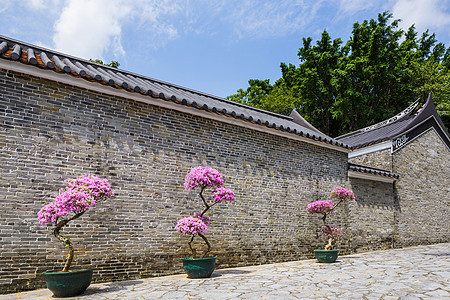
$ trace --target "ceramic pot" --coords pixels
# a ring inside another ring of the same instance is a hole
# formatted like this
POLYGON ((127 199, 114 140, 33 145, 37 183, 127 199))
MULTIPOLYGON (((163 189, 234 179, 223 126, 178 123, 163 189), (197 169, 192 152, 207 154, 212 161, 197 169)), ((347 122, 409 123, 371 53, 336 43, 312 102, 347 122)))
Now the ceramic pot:
POLYGON ((331 250, 314 250, 315 255, 318 261, 322 263, 331 263, 335 262, 338 256, 339 250, 340 249, 335 249, 331 250))
POLYGON ((92 279, 93 269, 73 269, 66 272, 62 272, 59 268, 59 270, 54 270, 43 272, 46 280, 47 288, 52 291, 55 297, 70 297, 83 294, 90 284, 92 279))
POLYGON ((183 263, 183 267, 189 278, 194 278, 192 279, 201 278, 209 278, 212 274, 215 268, 216 257, 209 257, 207 258, 200 258, 196 259, 188 258, 182 258, 183 263))

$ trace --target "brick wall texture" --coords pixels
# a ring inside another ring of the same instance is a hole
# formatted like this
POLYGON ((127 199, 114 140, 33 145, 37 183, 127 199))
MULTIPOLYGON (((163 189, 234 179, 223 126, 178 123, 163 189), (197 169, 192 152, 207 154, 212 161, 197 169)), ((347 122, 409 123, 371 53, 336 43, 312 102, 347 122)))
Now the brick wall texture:
POLYGON ((391 149, 386 149, 374 152, 363 155, 357 156, 349 159, 349 162, 357 164, 365 165, 386 170, 391 170, 393 169, 392 160, 392 156, 391 149))
MULTIPOLYGON (((98 204, 62 231, 73 239, 76 251, 74 266, 95 266, 94 282, 121 280, 179 273, 183 270, 180 258, 188 256, 187 238, 174 230, 177 219, 200 211, 202 207, 195 192, 183 189, 184 178, 191 168, 200 165, 214 167, 225 176, 225 186, 235 191, 235 203, 216 205, 209 215, 212 220, 207 235, 213 247, 212 254, 218 256, 218 268, 259 264, 312 258, 312 250, 324 247, 327 239, 318 232, 319 219, 306 213, 306 204, 312 201, 327 199, 328 192, 337 185, 352 186, 358 199, 340 207, 330 219, 345 228, 345 234, 338 244, 344 253, 378 249, 413 243, 415 236, 424 234, 426 230, 410 227, 417 222, 415 206, 432 199, 431 194, 405 206, 409 199, 396 195, 392 185, 362 180, 349 182, 347 178, 347 157, 345 153, 278 136, 88 90, 9 71, 0 70, 0 159, 0 292, 4 293, 44 287, 42 271, 63 267, 65 248, 51 234, 51 226, 40 226, 35 216, 45 201, 51 200, 64 179, 90 173, 109 180, 117 195, 112 199, 98 204), (393 241, 397 232, 402 234, 395 245, 393 241)), ((432 148, 438 158, 448 153, 444 146, 422 147, 419 140, 417 150, 408 153, 399 151, 393 159, 400 161, 432 148)), ((394 169, 405 178, 405 185, 398 184, 399 193, 406 190, 415 177, 394 169)), ((425 234, 421 242, 438 242, 448 240, 448 232, 427 239, 425 234)), ((448 187, 439 186, 430 190, 436 195, 448 194, 448 187)), ((429 180, 439 171, 428 169, 429 180)), ((438 212, 427 212, 426 217, 437 217, 438 212)), ((196 248, 205 249, 199 238, 196 248)), ((440 229, 438 221, 429 228, 440 229)))

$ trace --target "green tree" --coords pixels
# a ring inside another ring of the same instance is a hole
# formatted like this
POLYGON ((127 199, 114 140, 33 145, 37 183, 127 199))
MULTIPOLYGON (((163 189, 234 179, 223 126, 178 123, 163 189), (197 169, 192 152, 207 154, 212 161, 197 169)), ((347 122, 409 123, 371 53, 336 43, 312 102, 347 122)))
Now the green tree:
MULTIPOLYGON (((299 110, 302 115, 307 116, 307 120, 312 124, 324 132, 331 133, 336 125, 336 119, 332 117, 334 111, 333 107, 338 99, 339 83, 336 79, 340 70, 339 69, 343 56, 340 39, 336 39, 332 41, 328 33, 324 31, 320 40, 313 47, 311 38, 303 38, 303 46, 299 49, 298 53, 301 63, 299 67, 295 70, 295 76, 291 76, 290 81, 296 80, 296 83, 291 83, 294 88, 299 90, 295 93, 299 97, 297 100, 299 110)), ((285 68, 282 64, 282 69, 285 68)), ((286 75, 286 72, 281 73, 286 75)))
POLYGON ((118 61, 111 61, 111 62, 107 64, 102 61, 103 60, 97 59, 88 59, 92 62, 98 63, 103 65, 112 67, 117 68, 121 65, 120 64, 118 61))
POLYGON ((270 79, 262 80, 254 79, 250 79, 248 82, 249 86, 246 90, 238 89, 236 94, 231 95, 226 98, 228 99, 237 102, 260 108, 263 108, 263 103, 265 103, 266 99, 269 94, 273 89, 272 85, 269 84, 270 79))
POLYGON ((310 37, 303 39, 303 45, 299 48, 298 55, 300 62, 299 66, 281 63, 282 76, 272 87, 267 80, 251 80, 246 91, 240 89, 237 94, 231 95, 228 99, 284 114, 289 114, 292 109, 297 109, 304 118, 320 130, 331 136, 337 136, 378 122, 388 118, 402 110, 419 97, 425 102, 429 91, 434 93, 434 100, 446 126, 449 127, 450 88, 449 83, 450 48, 446 49, 442 43, 437 43, 435 36, 427 31, 419 37, 413 25, 406 32, 398 28, 400 20, 392 20, 392 14, 385 12, 378 15, 377 19, 354 24, 350 39, 344 44, 339 38, 333 40, 325 30, 320 40, 314 43, 310 37))
POLYGON ((432 92, 432 96, 438 112, 444 124, 447 128, 448 131, 450 127, 450 70, 443 64, 436 61, 433 57, 421 64, 417 63, 413 66, 415 77, 423 84, 417 85, 413 91, 423 99, 427 97, 429 92, 432 92))

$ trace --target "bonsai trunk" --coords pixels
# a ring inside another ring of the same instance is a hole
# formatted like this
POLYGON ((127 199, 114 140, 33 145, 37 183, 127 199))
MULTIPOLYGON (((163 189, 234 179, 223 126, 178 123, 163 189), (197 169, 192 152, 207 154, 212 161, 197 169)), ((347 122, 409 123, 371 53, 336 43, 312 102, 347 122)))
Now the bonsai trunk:
MULTIPOLYGON (((207 187, 202 187, 199 193, 199 197, 201 198, 203 203, 205 207, 201 213, 200 218, 213 206, 217 203, 214 203, 210 205, 209 205, 202 194, 204 190, 207 187)), ((211 248, 211 246, 207 239, 203 234, 199 233, 198 232, 198 236, 199 236, 203 239, 206 244, 208 248, 202 256, 202 258, 206 257, 206 255, 210 252, 211 248)), ((196 258, 196 250, 192 247, 192 243, 196 235, 192 235, 192 237, 188 243, 194 259, 196 258)))
POLYGON ((207 245, 208 248, 205 252, 202 257, 204 257, 202 258, 206 257, 206 255, 210 252, 211 248, 210 244, 207 239, 203 234, 199 233, 198 235, 204 240, 207 245))
MULTIPOLYGON (((205 242, 208 248, 202 256, 202 258, 206 257, 206 255, 210 252, 211 248, 210 244, 207 239, 203 234, 199 233, 198 234, 205 242)), ((192 253, 192 258, 195 259, 196 257, 196 250, 192 247, 192 243, 195 237, 193 234, 189 242, 188 243, 190 249, 192 253)))
POLYGON ((328 243, 325 247, 325 250, 329 250, 331 248, 332 244, 332 238, 330 237, 328 241, 328 243))
POLYGON ((62 241, 69 250, 69 254, 67 255, 67 259, 63 269, 62 272, 66 272, 70 270, 69 269, 73 260, 74 256, 74 249, 72 244, 69 238, 64 235, 60 234, 60 230, 70 221, 75 219, 81 216, 84 212, 85 211, 83 211, 76 214, 70 218, 68 219, 64 219, 59 222, 56 222, 56 226, 53 231, 54 236, 59 240, 62 241))
MULTIPOLYGON (((325 227, 327 227, 330 233, 332 232, 332 230, 331 226, 329 226, 326 222, 326 220, 327 214, 324 214, 322 218, 323 223, 325 227)), ((332 237, 329 237, 328 242, 324 249, 325 250, 329 250, 332 246, 332 237)))
POLYGON ((192 253, 192 258, 195 259, 196 257, 196 250, 192 247, 192 243, 195 237, 195 235, 192 235, 191 239, 188 243, 190 249, 192 253))
MULTIPOLYGON (((322 218, 321 218, 325 227, 327 227, 331 235, 333 232, 331 226, 326 223, 326 219, 327 215, 333 211, 342 201, 341 199, 339 202, 335 204, 331 210, 327 213, 324 213, 322 218)), ((328 242, 325 247, 324 250, 329 250, 332 246, 333 238, 331 237, 329 237, 328 242)))

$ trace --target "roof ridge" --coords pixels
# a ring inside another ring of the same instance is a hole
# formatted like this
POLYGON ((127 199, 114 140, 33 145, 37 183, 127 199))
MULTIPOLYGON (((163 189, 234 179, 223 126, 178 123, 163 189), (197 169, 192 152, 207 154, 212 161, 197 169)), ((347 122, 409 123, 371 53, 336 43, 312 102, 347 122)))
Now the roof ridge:
POLYGON ((420 100, 420 98, 418 98, 418 99, 405 109, 396 115, 390 118, 385 120, 358 130, 339 136, 334 139, 338 140, 344 138, 345 138, 359 134, 367 133, 367 132, 375 130, 400 121, 409 116, 411 113, 417 106, 420 100))

